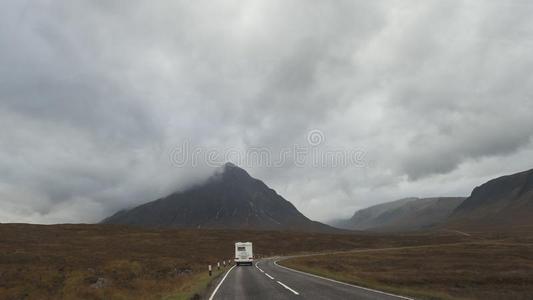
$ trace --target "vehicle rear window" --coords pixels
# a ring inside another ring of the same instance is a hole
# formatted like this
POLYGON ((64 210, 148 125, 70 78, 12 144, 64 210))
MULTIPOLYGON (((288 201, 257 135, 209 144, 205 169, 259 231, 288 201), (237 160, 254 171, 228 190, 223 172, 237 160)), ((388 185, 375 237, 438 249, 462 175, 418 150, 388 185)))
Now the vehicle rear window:
POLYGON ((237 247, 237 251, 246 251, 245 247, 239 247, 241 246, 237 247))

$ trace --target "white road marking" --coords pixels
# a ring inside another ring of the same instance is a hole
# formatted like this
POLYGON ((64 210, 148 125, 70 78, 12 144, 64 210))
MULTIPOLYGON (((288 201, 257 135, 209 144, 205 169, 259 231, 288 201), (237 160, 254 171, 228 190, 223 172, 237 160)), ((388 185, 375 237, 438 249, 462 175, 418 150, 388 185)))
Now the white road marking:
POLYGON ((456 233, 464 236, 471 237, 472 235, 468 233, 462 231, 456 230, 445 230, 450 232, 454 232, 456 233))
POLYGON ((313 274, 297 270, 280 265, 278 263, 279 260, 275 261, 274 260, 274 264, 279 267, 298 273, 314 277, 333 282, 340 284, 349 286, 360 289, 377 293, 384 295, 400 298, 399 299, 411 300, 415 300, 413 298, 409 298, 404 296, 401 296, 372 289, 359 286, 343 282, 328 278, 313 274))
POLYGON ((268 273, 264 273, 266 276, 273 280, 274 280, 274 277, 270 276, 268 273))
POLYGON ((283 283, 279 281, 276 282, 278 283, 283 286, 283 287, 287 289, 296 295, 299 295, 299 293, 289 287, 283 283))
POLYGON ((258 267, 258 263, 256 263, 255 266, 257 269, 263 273, 265 272, 260 268, 258 267))
POLYGON ((210 300, 212 300, 214 297, 216 293, 224 281, 231 271, 236 265, 233 265, 226 273, 225 275, 219 283, 211 295, 209 299, 210 300))

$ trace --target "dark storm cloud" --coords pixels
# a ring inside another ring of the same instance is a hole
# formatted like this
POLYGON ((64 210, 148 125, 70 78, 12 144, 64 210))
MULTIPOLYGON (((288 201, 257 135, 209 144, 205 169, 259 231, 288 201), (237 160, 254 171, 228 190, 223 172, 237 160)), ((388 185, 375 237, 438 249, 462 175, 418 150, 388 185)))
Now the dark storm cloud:
POLYGON ((115 210, 150 200, 203 179, 214 170, 204 164, 195 168, 174 166, 168 155, 186 141, 193 148, 242 151, 256 147, 268 148, 274 155, 295 145, 306 145, 309 131, 318 128, 326 138, 320 149, 336 151, 354 148, 364 154, 364 165, 343 165, 333 168, 299 167, 290 162, 278 168, 242 165, 263 179, 310 217, 322 220, 351 214, 355 208, 407 196, 464 195, 475 185, 490 177, 529 168, 532 164, 533 108, 533 38, 532 5, 525 1, 490 3, 483 1, 226 1, 219 2, 149 1, 4 1, 0 15, 0 126, 5 129, 0 132, 0 221, 47 222, 97 221, 115 210))

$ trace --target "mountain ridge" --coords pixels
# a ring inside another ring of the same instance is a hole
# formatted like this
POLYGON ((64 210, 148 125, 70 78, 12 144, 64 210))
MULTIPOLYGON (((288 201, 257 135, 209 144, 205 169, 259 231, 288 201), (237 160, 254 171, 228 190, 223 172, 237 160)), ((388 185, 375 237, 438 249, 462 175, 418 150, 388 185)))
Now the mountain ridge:
POLYGON ((490 180, 474 188, 468 197, 409 198, 388 202, 372 206, 356 211, 350 219, 337 221, 334 224, 343 228, 355 230, 382 231, 406 231, 426 229, 444 230, 448 229, 504 231, 515 228, 533 228, 533 169, 498 177, 490 180))
POLYGON ((452 212, 465 198, 463 197, 443 197, 423 198, 411 197, 383 203, 372 206, 356 211, 350 219, 337 223, 342 228, 354 230, 381 231, 410 231, 433 228, 443 223, 452 212))

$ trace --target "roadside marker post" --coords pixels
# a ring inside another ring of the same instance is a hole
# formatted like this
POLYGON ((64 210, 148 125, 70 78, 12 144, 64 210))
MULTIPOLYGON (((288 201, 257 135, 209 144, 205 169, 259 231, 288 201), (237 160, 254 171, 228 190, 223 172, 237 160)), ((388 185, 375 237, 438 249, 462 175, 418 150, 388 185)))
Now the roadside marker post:
POLYGON ((217 262, 217 270, 220 270, 220 262, 217 262))
POLYGON ((209 276, 212 276, 212 266, 210 265, 208 265, 209 276))
POLYGON ((223 264, 224 269, 226 266, 226 261, 224 259, 223 264))

